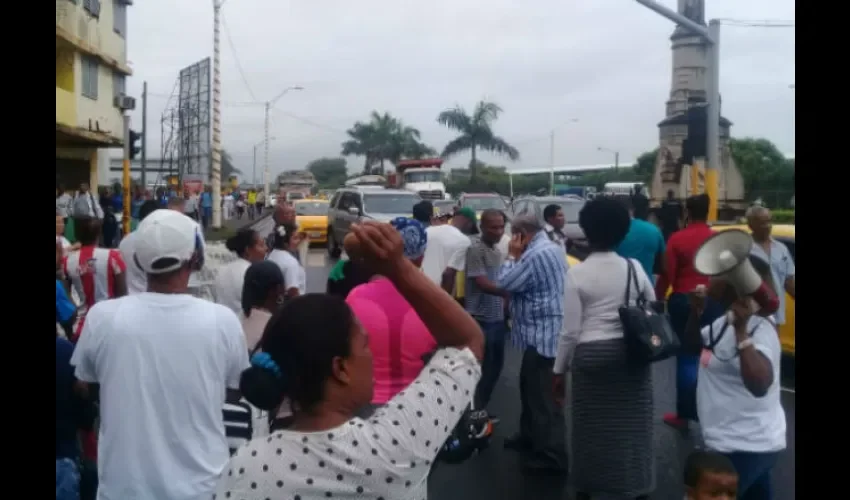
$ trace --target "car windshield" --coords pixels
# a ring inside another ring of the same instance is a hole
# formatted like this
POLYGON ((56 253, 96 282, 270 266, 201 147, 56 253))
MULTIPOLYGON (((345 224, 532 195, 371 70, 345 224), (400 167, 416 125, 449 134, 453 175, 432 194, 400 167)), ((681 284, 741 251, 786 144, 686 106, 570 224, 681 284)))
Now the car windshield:
POLYGON ((366 194, 364 197, 364 210, 366 213, 381 214, 412 214, 413 206, 420 200, 416 195, 396 194, 366 194))
POLYGON ((441 173, 438 169, 433 171, 406 172, 404 175, 404 182, 409 183, 442 182, 441 173))
POLYGON ((504 210, 507 208, 503 199, 499 196, 480 196, 476 197, 465 197, 463 201, 463 206, 471 208, 476 211, 482 211, 488 209, 504 210))
POLYGON ((328 215, 328 203, 318 202, 300 202, 295 204, 296 215, 307 216, 328 215))
POLYGON ((551 204, 559 205, 563 211, 566 223, 573 224, 577 224, 579 219, 579 213, 585 203, 584 201, 567 201, 560 200, 556 201, 539 201, 538 204, 540 206, 541 212, 545 209, 545 207, 551 204))

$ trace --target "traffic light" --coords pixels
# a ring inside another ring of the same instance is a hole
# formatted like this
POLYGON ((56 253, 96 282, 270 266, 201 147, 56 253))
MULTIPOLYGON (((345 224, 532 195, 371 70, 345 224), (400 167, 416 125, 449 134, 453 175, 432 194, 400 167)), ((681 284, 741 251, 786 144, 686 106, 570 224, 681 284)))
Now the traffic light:
POLYGON ((129 158, 133 159, 139 154, 141 150, 141 146, 136 144, 142 139, 142 134, 131 130, 129 132, 129 158))

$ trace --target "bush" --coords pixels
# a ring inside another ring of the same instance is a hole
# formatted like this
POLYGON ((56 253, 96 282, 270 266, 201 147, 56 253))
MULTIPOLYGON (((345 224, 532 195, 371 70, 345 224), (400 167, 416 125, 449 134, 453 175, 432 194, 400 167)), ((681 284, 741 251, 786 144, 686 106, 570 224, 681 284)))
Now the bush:
POLYGON ((772 219, 774 223, 781 224, 795 224, 795 210, 789 209, 778 209, 772 211, 772 219))

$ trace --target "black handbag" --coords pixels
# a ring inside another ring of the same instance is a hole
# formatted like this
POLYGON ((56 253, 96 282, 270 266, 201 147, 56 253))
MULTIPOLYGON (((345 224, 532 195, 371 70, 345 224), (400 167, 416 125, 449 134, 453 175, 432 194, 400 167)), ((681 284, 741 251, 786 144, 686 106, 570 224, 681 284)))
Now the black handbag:
POLYGON ((659 312, 646 298, 645 293, 641 290, 634 265, 630 259, 626 259, 627 263, 627 281, 625 292, 624 304, 619 308, 619 314, 622 325, 629 358, 636 363, 646 364, 663 360, 675 355, 680 347, 680 342, 672 328, 666 315, 659 312), (630 297, 632 280, 634 282, 637 293, 635 304, 631 305, 630 297))

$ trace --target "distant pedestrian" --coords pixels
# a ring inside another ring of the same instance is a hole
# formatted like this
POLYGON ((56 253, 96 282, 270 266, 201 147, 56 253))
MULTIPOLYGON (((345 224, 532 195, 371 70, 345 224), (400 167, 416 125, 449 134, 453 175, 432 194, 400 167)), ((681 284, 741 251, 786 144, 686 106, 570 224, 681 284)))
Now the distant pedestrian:
POLYGON ((242 311, 242 297, 245 274, 252 263, 264 261, 267 251, 265 241, 257 232, 249 228, 243 228, 227 240, 225 244, 227 249, 236 254, 237 258, 221 267, 217 273, 213 288, 215 302, 224 305, 238 314, 242 311))
POLYGON ((211 191, 209 186, 205 186, 203 191, 200 196, 200 202, 202 217, 202 224, 204 228, 208 228, 212 222, 213 203, 211 191))
POLYGON ((663 201, 658 214, 658 218, 665 241, 669 240, 672 235, 680 229, 683 219, 683 208, 681 203, 676 199, 674 191, 672 189, 667 192, 666 199, 663 201))
POLYGON ((301 236, 294 224, 280 224, 273 231, 273 242, 272 249, 267 258, 278 265, 283 273, 286 289, 286 298, 293 298, 307 293, 306 286, 306 272, 296 257, 297 249, 301 242, 301 236))
POLYGON ((561 206, 554 204, 549 204, 544 208, 543 215, 545 223, 544 229, 547 235, 555 244, 564 249, 566 254, 568 242, 567 238, 563 231, 565 224, 565 217, 561 206))
POLYGON ((665 259, 666 244, 662 234, 657 226, 640 218, 636 217, 635 198, 623 198, 622 201, 629 211, 631 218, 628 232, 625 237, 616 248, 616 252, 622 257, 636 259, 641 265, 647 275, 655 285, 656 280, 655 276, 663 274, 665 259))
MULTIPOLYGON (((666 295, 669 285, 671 292, 668 302, 668 311, 671 325, 681 341, 683 337, 690 312, 689 295, 700 286, 708 286, 709 278, 697 271, 694 265, 694 259, 698 248, 715 233, 707 223, 710 199, 705 193, 687 198, 686 203, 687 226, 673 234, 667 243, 664 273, 656 283, 656 296, 662 297, 666 295)), ((696 381, 693 376, 699 359, 692 354, 681 352, 677 357, 677 394, 676 413, 664 415, 664 422, 673 427, 682 430, 688 429, 688 421, 696 421, 696 381)))
POLYGON ((792 299, 796 298, 795 276, 796 272, 794 258, 786 245, 772 237, 772 219, 771 212, 765 206, 753 206, 747 210, 747 221, 753 237, 754 243, 752 253, 770 263, 775 290, 779 299, 779 307, 775 314, 775 318, 778 325, 785 325, 785 298, 786 292, 792 299))
POLYGON ((635 184, 633 189, 634 191, 631 197, 631 201, 633 209, 633 218, 640 220, 646 221, 649 215, 649 206, 650 204, 649 199, 644 192, 644 186, 641 184, 635 184))

